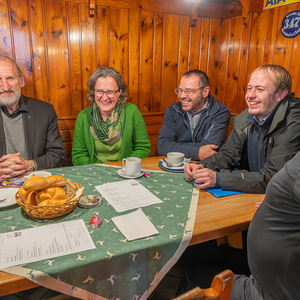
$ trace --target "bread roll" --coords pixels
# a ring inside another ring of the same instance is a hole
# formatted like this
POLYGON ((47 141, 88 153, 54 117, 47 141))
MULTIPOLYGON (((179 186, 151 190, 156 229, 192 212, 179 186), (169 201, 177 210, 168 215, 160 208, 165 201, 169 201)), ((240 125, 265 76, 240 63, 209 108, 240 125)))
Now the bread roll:
POLYGON ((43 202, 49 200, 66 200, 67 198, 67 196, 64 190, 60 187, 50 187, 36 192, 36 199, 37 205, 39 205, 43 202))
POLYGON ((28 180, 24 182, 23 187, 24 191, 28 192, 33 191, 39 190, 48 187, 48 182, 46 179, 46 178, 39 176, 32 176, 32 177, 28 179, 28 180))
POLYGON ((48 187, 58 187, 65 186, 67 184, 67 180, 62 176, 58 175, 51 175, 53 176, 46 177, 46 179, 48 182, 48 187))
POLYGON ((39 206, 51 206, 56 205, 63 204, 67 202, 67 200, 56 200, 52 199, 54 200, 49 200, 41 201, 43 202, 39 203, 39 206))
POLYGON ((27 201, 27 199, 30 192, 25 192, 24 187, 23 189, 23 185, 19 190, 18 192, 20 197, 23 201, 25 204, 27 201))
POLYGON ((31 191, 28 196, 26 202, 27 205, 32 205, 36 206, 36 193, 35 191, 31 191))

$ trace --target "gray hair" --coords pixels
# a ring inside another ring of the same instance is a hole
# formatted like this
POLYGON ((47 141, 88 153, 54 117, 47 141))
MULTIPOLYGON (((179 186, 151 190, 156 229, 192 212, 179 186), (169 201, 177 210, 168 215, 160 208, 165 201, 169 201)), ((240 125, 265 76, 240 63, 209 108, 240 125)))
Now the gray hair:
POLYGON ((20 79, 21 78, 23 77, 23 74, 21 70, 17 64, 13 59, 6 55, 2 54, 0 54, 0 61, 10 60, 12 62, 15 67, 17 71, 17 73, 20 79))
POLYGON ((87 94, 87 99, 91 105, 95 102, 95 96, 94 91, 97 79, 101 77, 106 78, 106 77, 110 77, 114 79, 117 84, 119 90, 122 89, 122 91, 117 101, 117 105, 123 104, 125 106, 127 103, 127 87, 121 74, 114 69, 110 67, 101 67, 94 71, 94 72, 89 79, 87 83, 88 91, 89 89, 89 94, 87 94))

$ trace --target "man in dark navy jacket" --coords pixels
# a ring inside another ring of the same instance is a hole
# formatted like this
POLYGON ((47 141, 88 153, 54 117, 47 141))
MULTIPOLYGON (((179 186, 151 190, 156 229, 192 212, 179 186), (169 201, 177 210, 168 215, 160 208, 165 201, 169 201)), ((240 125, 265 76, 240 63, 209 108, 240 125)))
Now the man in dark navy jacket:
POLYGON ((163 124, 160 130, 157 145, 158 155, 167 155, 168 152, 181 152, 185 154, 185 157, 195 160, 201 160, 216 153, 216 151, 223 142, 227 133, 230 115, 229 109, 224 105, 215 99, 210 93, 209 80, 206 74, 199 70, 194 70, 186 73, 182 76, 179 87, 174 90, 178 96, 179 102, 170 105, 167 110, 164 117, 163 124))

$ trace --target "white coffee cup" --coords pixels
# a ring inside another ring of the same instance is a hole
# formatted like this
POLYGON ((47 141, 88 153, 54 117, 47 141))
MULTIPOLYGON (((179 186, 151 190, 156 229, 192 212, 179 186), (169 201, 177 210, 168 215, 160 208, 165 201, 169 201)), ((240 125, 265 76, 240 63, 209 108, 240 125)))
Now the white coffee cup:
POLYGON ((122 163, 125 169, 125 174, 128 175, 139 175, 141 171, 141 159, 137 157, 127 157, 129 158, 124 158, 122 159, 122 163))
POLYGON ((169 164, 171 164, 172 167, 176 167, 182 165, 184 160, 184 154, 179 152, 170 152, 168 153, 167 154, 167 160, 169 164))

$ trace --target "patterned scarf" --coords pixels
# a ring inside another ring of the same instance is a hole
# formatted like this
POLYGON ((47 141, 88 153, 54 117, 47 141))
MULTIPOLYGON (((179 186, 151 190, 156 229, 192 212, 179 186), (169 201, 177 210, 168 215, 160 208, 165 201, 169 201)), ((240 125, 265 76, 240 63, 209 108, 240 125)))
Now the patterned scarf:
POLYGON ((123 131, 124 124, 125 120, 125 114, 124 107, 122 104, 115 107, 111 114, 110 114, 105 122, 102 119, 98 105, 94 102, 90 108, 89 113, 90 128, 91 132, 95 139, 99 140, 105 144, 112 145, 121 138, 123 131))

